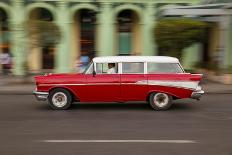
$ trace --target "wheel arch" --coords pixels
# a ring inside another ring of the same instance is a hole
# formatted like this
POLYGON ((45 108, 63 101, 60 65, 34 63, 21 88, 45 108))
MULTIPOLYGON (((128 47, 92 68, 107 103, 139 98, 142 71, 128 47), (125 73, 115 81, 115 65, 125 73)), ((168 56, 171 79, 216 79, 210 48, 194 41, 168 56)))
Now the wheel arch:
POLYGON ((71 94, 73 101, 79 101, 79 97, 75 94, 73 90, 67 87, 58 86, 50 88, 48 92, 49 92, 50 95, 50 92, 56 89, 62 89, 66 90, 71 94))
POLYGON ((149 91, 146 98, 146 101, 149 101, 149 98, 152 93, 158 93, 158 92, 167 94, 173 97, 174 101, 175 99, 179 99, 182 98, 172 93, 165 91, 155 90, 151 90, 153 91, 149 91))

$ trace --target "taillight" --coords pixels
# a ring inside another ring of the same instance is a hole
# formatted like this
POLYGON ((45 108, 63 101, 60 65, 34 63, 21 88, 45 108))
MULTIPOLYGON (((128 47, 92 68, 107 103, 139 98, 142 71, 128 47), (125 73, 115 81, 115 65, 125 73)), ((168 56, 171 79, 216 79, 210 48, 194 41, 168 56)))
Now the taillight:
POLYGON ((202 74, 191 74, 190 80, 195 81, 200 81, 202 78, 202 74))

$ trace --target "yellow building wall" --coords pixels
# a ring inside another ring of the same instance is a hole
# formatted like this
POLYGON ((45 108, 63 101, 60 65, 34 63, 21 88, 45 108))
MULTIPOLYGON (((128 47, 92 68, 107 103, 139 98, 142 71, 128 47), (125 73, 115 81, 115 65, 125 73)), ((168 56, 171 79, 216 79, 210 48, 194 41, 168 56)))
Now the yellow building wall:
POLYGON ((41 70, 42 66, 42 53, 41 48, 34 48, 30 50, 28 54, 28 67, 30 71, 35 72, 39 72, 41 70))
POLYGON ((141 55, 142 50, 141 47, 141 29, 140 20, 142 20, 138 18, 137 14, 133 13, 133 18, 132 16, 134 23, 133 22, 132 33, 132 55, 141 55))
POLYGON ((81 55, 80 46, 80 30, 79 17, 79 13, 77 12, 73 18, 73 24, 71 26, 72 33, 71 34, 71 56, 70 60, 72 61, 70 61, 72 68, 72 70, 75 71, 75 64, 78 57, 79 56, 81 55))
POLYGON ((208 39, 209 43, 209 52, 211 59, 212 61, 212 59, 215 55, 219 55, 216 53, 218 52, 219 44, 220 37, 219 26, 217 23, 216 23, 212 24, 212 25, 210 29, 209 40, 208 39))

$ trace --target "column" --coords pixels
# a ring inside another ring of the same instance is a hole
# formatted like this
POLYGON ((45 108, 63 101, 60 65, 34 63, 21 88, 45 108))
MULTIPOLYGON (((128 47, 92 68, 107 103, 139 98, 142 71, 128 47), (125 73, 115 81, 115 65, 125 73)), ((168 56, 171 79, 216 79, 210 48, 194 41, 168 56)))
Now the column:
POLYGON ((23 0, 13 0, 11 1, 12 5, 10 18, 11 36, 11 51, 14 57, 13 72, 14 75, 21 76, 25 75, 26 65, 27 62, 26 61, 27 50, 26 45, 24 28, 25 14, 23 4, 23 0))
POLYGON ((70 54, 71 56, 70 41, 70 30, 71 26, 70 13, 68 7, 68 2, 63 1, 59 1, 57 5, 56 20, 56 22, 58 26, 60 29, 61 34, 61 38, 60 42, 57 47, 56 60, 56 72, 63 73, 72 71, 71 70, 71 65, 70 61, 71 59, 70 54))
POLYGON ((225 69, 227 68, 229 63, 228 59, 229 55, 229 25, 230 21, 229 23, 230 16, 225 15, 220 17, 220 33, 219 50, 219 66, 221 69, 225 69))
POLYGON ((98 15, 98 30, 97 49, 98 55, 101 56, 114 55, 115 53, 113 46, 114 48, 114 23, 113 18, 114 20, 112 8, 110 4, 111 3, 105 3, 105 2, 101 4, 101 11, 98 15))
POLYGON ((228 45, 229 43, 229 48, 228 53, 229 51, 228 55, 229 54, 228 58, 228 62, 229 68, 230 66, 232 70, 232 17, 230 17, 229 30, 229 34, 228 38, 229 36, 228 42, 229 40, 228 45))
POLYGON ((196 63, 202 61, 200 60, 201 56, 200 58, 201 50, 202 48, 200 43, 196 43, 194 44, 189 47, 184 49, 183 51, 182 62, 181 62, 183 66, 184 69, 191 70, 195 67, 194 66, 196 63))
MULTIPOLYGON (((0 21, 0 46, 1 46, 3 42, 2 39, 2 33, 3 35, 2 30, 1 28, 3 26, 1 25, 2 23, 0 21)), ((2 73, 2 65, 0 65, 0 73, 2 73)), ((0 48, 0 55, 2 52, 2 48, 0 48)))
MULTIPOLYGON (((144 9, 142 25, 142 55, 155 55, 159 52, 156 51, 156 45, 154 37, 154 32, 155 20, 155 15, 156 9, 154 4, 148 3, 147 3, 144 9)), ((142 20, 141 18, 140 20, 142 20)))

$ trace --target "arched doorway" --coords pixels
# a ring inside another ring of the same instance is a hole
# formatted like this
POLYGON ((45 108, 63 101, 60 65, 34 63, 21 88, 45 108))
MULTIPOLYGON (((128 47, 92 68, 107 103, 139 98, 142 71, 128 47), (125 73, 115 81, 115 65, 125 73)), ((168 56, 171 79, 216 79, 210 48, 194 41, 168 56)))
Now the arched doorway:
MULTIPOLYGON (((11 57, 12 55, 12 54, 10 50, 10 36, 9 25, 9 21, 7 13, 4 9, 0 8, 0 54, 3 53, 8 53, 11 57)), ((7 70, 7 73, 5 71, 3 66, 4 65, 0 65, 0 70, 3 69, 0 73, 1 75, 1 73, 6 74, 9 73, 9 70, 7 70)), ((10 58, 10 63, 12 63, 11 59, 10 58)), ((2 64, 2 62, 0 63, 2 64)), ((11 67, 12 69, 12 66, 11 67)))
POLYGON ((0 52, 10 52, 10 38, 9 25, 9 21, 7 13, 4 9, 0 8, 0 52))
MULTIPOLYGON (((54 69, 55 65, 55 50, 56 52, 55 46, 52 42, 46 41, 41 44, 40 42, 39 45, 40 46, 33 46, 31 42, 32 49, 29 51, 32 53, 29 53, 29 61, 28 59, 29 65, 29 70, 37 72, 39 71, 40 72, 42 71, 47 72, 47 70, 51 70, 54 69)), ((29 16, 29 25, 31 21, 31 23, 42 24, 46 26, 47 23, 47 25, 54 21, 54 19, 53 14, 47 9, 38 7, 30 11, 29 16)), ((35 26, 35 28, 40 28, 42 29, 38 31, 43 31, 43 29, 42 25, 38 26, 35 26)), ((44 39, 48 40, 50 39, 46 38, 44 39)))
POLYGON ((116 42, 117 47, 118 55, 137 55, 141 54, 141 30, 139 22, 139 17, 136 12, 132 10, 127 9, 119 12, 116 19, 117 21, 116 27, 116 31, 117 37, 116 42))
POLYGON ((76 59, 81 56, 88 56, 90 60, 91 59, 96 56, 96 41, 95 43, 96 37, 96 23, 95 25, 96 19, 96 13, 94 10, 86 9, 81 9, 76 11, 73 17, 72 34, 72 57, 74 58, 73 62, 75 62, 76 59))

